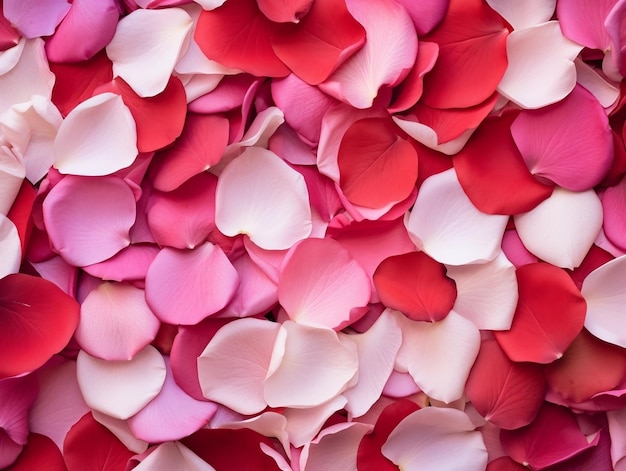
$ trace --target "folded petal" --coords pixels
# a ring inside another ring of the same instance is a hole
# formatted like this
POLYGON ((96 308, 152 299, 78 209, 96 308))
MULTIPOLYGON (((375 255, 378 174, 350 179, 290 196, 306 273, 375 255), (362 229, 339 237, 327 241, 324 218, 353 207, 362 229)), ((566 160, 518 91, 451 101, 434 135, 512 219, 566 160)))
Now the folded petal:
POLYGON ((318 437, 310 443, 304 446, 300 459, 300 466, 303 471, 313 471, 323 469, 329 471, 356 471, 356 456, 359 444, 364 435, 372 429, 371 425, 357 422, 338 424, 329 427, 322 431, 318 437))
MULTIPOLYGON (((356 21, 343 0, 300 0, 296 3, 306 3, 310 9, 302 19, 276 29, 272 37, 272 46, 275 53, 282 62, 286 65, 299 77, 311 85, 317 85, 325 80, 345 61, 359 50, 365 43, 366 32, 361 21, 356 21)), ((259 4, 261 10, 265 13, 264 6, 271 3, 280 3, 261 0, 259 4)), ((287 2, 281 2, 284 6, 287 2)))
POLYGON ((497 426, 504 429, 514 429, 527 425, 533 421, 543 403, 546 386, 542 367, 531 363, 514 363, 506 355, 494 339, 482 341, 480 351, 470 373, 466 386, 467 397, 479 413, 486 419, 497 426))
POLYGON ((22 253, 20 237, 15 224, 8 218, 0 213, 0 249, 3 254, 2 260, 0 262, 0 278, 12 274, 19 272, 22 259, 22 253))
POLYGON ((308 193, 303 177, 270 151, 255 147, 250 147, 228 165, 221 174, 218 181, 216 193, 216 225, 223 234, 231 237, 240 234, 247 234, 252 242, 264 249, 273 250, 289 248, 296 242, 309 236, 312 227, 308 193))
POLYGON ((144 290, 140 289, 128 284, 112 283, 102 283, 88 294, 81 305, 81 316, 76 333, 76 339, 82 348, 91 355, 106 360, 130 360, 141 350, 154 340, 161 324, 146 303, 144 290))
POLYGON ((282 416, 286 421, 285 426, 285 430, 288 437, 288 442, 297 447, 300 447, 312 441, 318 434, 324 425, 326 425, 332 415, 346 406, 347 400, 342 394, 318 406, 303 408, 287 408, 283 411, 282 416))
POLYGON ((507 216, 485 214, 476 209, 464 192, 454 170, 452 169, 432 176, 425 180, 419 191, 417 199, 408 219, 407 226, 409 233, 417 246, 437 261, 451 265, 460 265, 470 263, 483 262, 494 259, 500 251, 500 245, 508 218, 507 216))
POLYGON ((172 324, 196 324, 206 317, 217 312, 227 304, 234 294, 239 282, 237 272, 221 249, 210 242, 206 242, 192 250, 179 250, 166 247, 158 254, 148 270, 146 277, 146 299, 150 307, 160 320, 172 324))
POLYGON ((278 286, 278 299, 290 318, 299 323, 338 330, 352 322, 351 313, 353 309, 366 306, 370 297, 370 285, 368 276, 361 267, 339 243, 331 239, 307 239, 297 244, 287 255, 280 276, 278 286))
POLYGON ((104 360, 93 357, 81 350, 77 358, 77 375, 78 383, 86 403, 93 409, 119 419, 126 419, 135 414, 156 397, 164 384, 166 372, 165 364, 162 356, 153 346, 147 346, 130 360, 124 361, 112 361, 104 360))
POLYGON ((443 321, 435 322, 412 321, 400 314, 396 314, 396 318, 402 330, 403 340, 397 359, 397 363, 404 371, 408 371, 422 391, 434 399, 448 403, 452 402, 462 397, 465 383, 480 347, 480 334, 477 328, 467 319, 452 311, 443 321))
POLYGON ((350 335, 349 339, 357 345, 359 364, 358 384, 342 393, 349 401, 345 407, 352 417, 359 417, 365 414, 379 398, 392 371, 397 353, 402 343, 402 332, 390 311, 384 311, 376 321, 365 333, 350 335))
POLYGON ((198 359, 198 371, 203 395, 208 399, 222 404, 240 413, 248 415, 258 413, 267 407, 263 386, 269 368, 273 350, 280 328, 278 324, 253 318, 245 318, 231 322, 220 329, 210 341, 198 359))
POLYGON ((6 19, 19 30, 22 35, 27 38, 33 38, 52 35, 58 25, 70 9, 70 4, 65 0, 5 0, 3 3, 3 13, 6 19))
POLYGON ((378 95, 380 87, 384 85, 394 86, 406 76, 414 64, 417 53, 417 35, 410 17, 402 5, 386 0, 377 0, 367 2, 347 1, 348 11, 365 29, 367 39, 364 46, 348 60, 320 86, 323 91, 357 108, 363 109, 371 107, 374 100, 378 95))
POLYGON ((130 166, 136 158, 138 151, 136 146, 137 138, 135 122, 130 111, 119 95, 107 92, 95 96, 84 101, 72 110, 60 126, 54 142, 54 167, 64 174, 91 176, 106 175, 130 166))
POLYGON ((587 304, 587 312, 585 320, 585 328, 598 338, 605 341, 626 348, 626 333, 623 328, 623 311, 620 307, 626 298, 626 290, 620 280, 626 271, 626 256, 621 256, 600 266, 589 274, 583 282, 581 292, 587 304))
POLYGON ((2 327, 0 331, 1 343, 7 347, 0 370, 0 379, 32 371, 41 366, 54 354, 59 352, 67 345, 78 323, 79 309, 78 303, 50 281, 23 274, 12 274, 0 279, 0 307, 2 327))
POLYGON ((537 109, 558 102, 572 91, 576 83, 576 72, 574 60, 581 50, 581 46, 568 39, 563 35, 558 21, 550 21, 535 26, 512 32, 507 39, 506 47, 509 64, 503 77, 498 86, 498 91, 522 108, 537 109))
POLYGON ((358 358, 356 345, 347 341, 341 341, 333 330, 302 325, 292 321, 287 321, 280 326, 280 333, 276 340, 269 371, 263 389, 263 397, 270 407, 309 407, 319 405, 331 399, 343 391, 358 371, 358 358))
POLYGON ((427 407, 416 411, 409 415, 400 422, 389 436, 382 448, 382 453, 402 469, 408 471, 415 471, 423 469, 464 469, 470 471, 484 470, 487 463, 487 451, 481 433, 477 431, 469 418, 464 412, 450 408, 427 407))
POLYGON ((132 281, 145 279, 148 269, 156 256, 159 252, 159 248, 155 245, 131 244, 112 257, 102 262, 95 264, 83 267, 84 271, 93 276, 108 281, 132 281))
POLYGON ((135 198, 132 190, 122 179, 111 176, 102 178, 66 176, 47 195, 43 204, 43 217, 50 240, 54 248, 66 261, 76 266, 84 266, 102 261, 114 255, 130 244, 129 235, 130 228, 135 223, 136 211, 135 198), (80 199, 75 197, 81 195, 80 199))
POLYGON ((580 86, 576 86, 568 96, 558 103, 542 109, 522 111, 512 124, 511 131, 514 140, 531 173, 535 176, 550 180, 556 184, 571 191, 583 191, 593 187, 600 183, 608 172, 613 160, 613 140, 607 117, 603 107, 592 94, 580 86))
POLYGON ((155 471, 163 469, 168 469, 182 471, 216 471, 214 468, 178 441, 166 442, 159 445, 133 469, 140 471, 155 471))
POLYGON ((381 301, 387 307, 400 311, 412 320, 421 321, 438 321, 447 316, 455 302, 457 293, 454 281, 446 276, 445 267, 429 257, 423 252, 412 252, 385 259, 377 268, 373 278, 378 293, 381 301))
POLYGON ((113 64, 114 75, 122 77, 140 97, 150 97, 161 93, 166 87, 177 61, 186 48, 188 37, 192 24, 192 19, 185 11, 179 8, 156 9, 139 9, 132 12, 119 21, 115 34, 107 46, 106 51, 113 64), (146 70, 150 70, 150 74, 145 74, 146 70))
POLYGON ((475 264, 447 267, 447 276, 456 283, 456 299, 452 308, 457 313, 470 320, 481 330, 509 330, 513 319, 518 299, 518 287, 515 267, 507 258, 504 253, 500 253, 494 260, 483 264, 475 264))
POLYGON ((582 329, 585 320, 586 304, 579 290, 565 271, 547 263, 533 263, 517 268, 517 277, 519 298, 511 329, 507 331, 495 331, 495 338, 512 361, 528 361, 540 363, 549 363, 561 357, 582 329))
POLYGON ((580 265, 599 233, 602 225, 603 218, 602 205, 594 190, 589 190, 582 192, 573 192, 556 186, 549 198, 545 200, 528 212, 516 215, 514 219, 518 235, 528 250, 539 258, 559 267, 572 269, 580 265))

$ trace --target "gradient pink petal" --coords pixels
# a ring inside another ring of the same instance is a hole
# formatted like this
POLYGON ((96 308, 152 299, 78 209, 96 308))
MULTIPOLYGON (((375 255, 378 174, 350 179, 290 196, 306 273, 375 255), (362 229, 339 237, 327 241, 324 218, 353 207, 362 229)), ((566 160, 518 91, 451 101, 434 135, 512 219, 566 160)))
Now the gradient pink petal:
POLYGON ((557 13, 563 34, 571 40, 590 48, 595 49, 605 50, 609 47, 610 39, 607 31, 605 27, 605 21, 612 8, 616 3, 616 0, 603 0, 591 2, 587 0, 559 0, 557 6, 557 13))
POLYGON ((44 36, 49 36, 54 33, 55 29, 70 9, 70 4, 65 0, 4 0, 3 5, 3 14, 10 23, 18 29, 23 36, 27 38, 34 38, 44 36))

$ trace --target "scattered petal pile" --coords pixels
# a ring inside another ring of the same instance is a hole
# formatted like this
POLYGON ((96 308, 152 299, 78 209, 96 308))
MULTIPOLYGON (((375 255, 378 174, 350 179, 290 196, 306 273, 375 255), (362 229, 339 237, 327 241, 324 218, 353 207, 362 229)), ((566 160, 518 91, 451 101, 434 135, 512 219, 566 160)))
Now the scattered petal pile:
POLYGON ((626 0, 2 0, 0 22, 0 469, 65 471, 250 470, 301 471, 626 470, 626 0))

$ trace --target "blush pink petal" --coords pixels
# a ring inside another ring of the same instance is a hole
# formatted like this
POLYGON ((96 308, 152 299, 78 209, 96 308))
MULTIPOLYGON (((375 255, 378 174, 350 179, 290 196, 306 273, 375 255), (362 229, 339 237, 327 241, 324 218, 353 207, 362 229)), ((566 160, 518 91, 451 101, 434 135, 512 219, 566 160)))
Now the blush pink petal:
POLYGON ((540 24, 548 21, 552 18, 556 5, 556 0, 532 0, 524 2, 506 2, 506 0, 488 0, 487 3, 496 11, 512 26, 514 30, 519 30, 540 24))
POLYGON ((54 151, 54 167, 62 173, 89 176, 97 176, 106 175, 127 167, 133 163, 138 154, 136 126, 132 114, 119 95, 107 92, 92 97, 75 107, 60 125, 53 147, 54 151), (99 129, 97 133, 93 132, 95 128, 99 129))
POLYGON ((550 21, 535 26, 512 32, 507 39, 507 46, 508 66, 504 75, 498 86, 498 91, 507 98, 523 108, 532 109, 540 108, 560 101, 572 91, 576 83, 576 70, 573 62, 583 47, 563 36, 558 21, 550 21))
POLYGON ((390 311, 384 311, 373 325, 363 334, 350 335, 349 339, 357 345, 359 361, 359 372, 357 384, 343 393, 348 402, 345 408, 352 417, 362 417, 379 398, 393 369, 395 358, 402 342, 402 331, 390 311))
POLYGON ((107 177, 96 179, 92 177, 66 176, 48 193, 43 205, 44 221, 53 247, 67 261, 76 266, 84 266, 103 261, 129 245, 129 231, 135 220, 136 212, 135 199, 131 188, 122 180, 116 177, 107 177), (74 198, 79 193, 81 198, 74 198))
POLYGON ((621 256, 604 264, 590 273, 583 282, 581 292, 587 304, 587 313, 585 319, 585 328, 598 338, 607 342, 626 348, 626 333, 623 328, 624 315, 621 306, 626 300, 626 289, 620 281, 626 272, 626 256, 621 256))
POLYGON ((347 402, 346 398, 342 395, 338 395, 332 399, 318 406, 303 408, 285 408, 282 415, 286 421, 285 426, 285 430, 288 436, 288 442, 295 447, 301 447, 314 439, 335 413, 343 409, 347 402))
POLYGON ((333 425, 323 430, 315 440, 304 446, 300 459, 299 465, 301 471, 314 471, 318 470, 335 471, 357 471, 356 462, 356 457, 361 439, 374 427, 370 425, 356 422, 333 425))
POLYGON ((3 13, 6 19, 26 38, 33 38, 52 35, 58 25, 70 9, 70 4, 65 0, 5 0, 3 3, 3 13))
POLYGON ((173 377, 168 358, 165 358, 166 376, 163 387, 157 396, 140 411, 128 420, 130 429, 135 437, 153 443, 177 440, 192 434, 207 424, 216 411, 217 407, 213 402, 199 401, 186 394, 176 383, 173 377))
POLYGON ((126 419, 137 413, 159 394, 165 381, 166 371, 164 360, 161 354, 153 346, 147 346, 130 360, 124 361, 108 361, 93 357, 81 350, 77 358, 77 377, 79 386, 86 403, 93 409, 119 419, 126 419))
POLYGON ((192 25, 192 19, 185 11, 179 8, 166 8, 168 9, 150 10, 139 9, 132 12, 119 21, 114 36, 106 47, 107 54, 113 63, 113 71, 116 76, 120 76, 141 97, 149 97, 157 95, 165 89, 177 61, 186 50, 192 25), (149 74, 144 72, 150 70, 149 74))
POLYGON ((516 144, 530 171, 534 176, 549 180, 566 189, 573 191, 583 191, 593 187, 600 183, 608 172, 613 160, 613 140, 607 116, 602 106, 593 95, 580 86, 576 86, 568 96, 558 103, 542 109, 522 111, 511 125, 511 132, 516 144))
POLYGON ((612 8, 616 3, 616 0, 602 0, 591 2, 587 0, 559 0, 557 6, 556 12, 564 35, 573 41, 592 49, 606 50, 610 44, 610 40, 609 35, 605 27, 605 21, 612 8))
POLYGON ((177 440, 172 442, 166 442, 159 445, 133 469, 137 471, 158 471, 167 469, 181 471, 216 471, 213 467, 177 440))
POLYGON ((217 178, 209 173, 203 172, 189 179, 175 190, 168 192, 154 191, 150 197, 148 203, 148 222, 152 234, 159 245, 183 249, 191 249, 203 243, 211 231, 215 229, 215 193, 217 182, 217 178))
POLYGON ((93 356, 106 360, 130 360, 141 350, 154 340, 160 326, 160 322, 152 312, 146 303, 144 290, 135 287, 127 284, 104 282, 89 293, 81 305, 81 317, 75 335, 76 339, 83 350, 93 356))
POLYGON ((221 174, 218 181, 216 193, 216 225, 223 234, 231 237, 240 234, 247 234, 252 242, 264 249, 272 250, 287 249, 296 242, 309 236, 312 228, 311 211, 308 200, 308 192, 303 177, 270 151, 255 147, 250 147, 228 165, 221 174))
POLYGON ((63 360, 56 356, 55 361, 51 361, 37 372, 37 377, 39 381, 39 393, 31 411, 29 421, 29 427, 31 431, 51 438, 58 448, 63 449, 63 442, 70 428, 84 415, 89 411, 89 406, 85 403, 77 382, 76 369, 76 362, 71 360, 63 360))
POLYGON ((602 205, 594 190, 589 190, 582 192, 573 192, 556 186, 550 197, 528 212, 516 215, 514 219, 517 232, 525 247, 533 254, 543 260, 559 267, 572 269, 579 266, 600 232, 603 220, 602 205))
POLYGON ((239 284, 239 279, 236 271, 222 250, 210 242, 206 242, 192 250, 180 250, 166 247, 158 254, 148 270, 146 277, 146 299, 150 307, 160 320, 167 323, 188 325, 197 323, 206 317, 219 311, 231 300, 239 284))
POLYGON ((244 237, 243 241, 245 249, 252 260, 268 277, 271 281, 277 285, 279 280, 281 268, 284 259, 288 251, 287 249, 283 250, 265 250, 252 243, 248 237, 244 237))
POLYGON ((74 295, 76 289, 78 277, 78 268, 68 264, 61 256, 55 256, 47 260, 40 262, 31 262, 33 267, 41 277, 53 282, 66 293, 72 296, 74 295))
POLYGON ((220 329, 210 341, 198 359, 198 371, 203 395, 209 400, 217 402, 243 414, 249 415, 261 412, 267 405, 264 395, 264 381, 268 373, 275 343, 281 327, 277 324, 253 318, 246 318, 233 321, 220 329))
POLYGON ((402 329, 403 339, 396 361, 396 368, 402 371, 408 371, 422 391, 432 398, 446 403, 450 403, 462 397, 465 383, 480 347, 480 333, 472 322, 452 311, 442 321, 436 322, 413 321, 396 311, 395 317, 402 329))
MULTIPOLYGON (((214 89, 191 102, 189 106, 190 111, 196 113, 216 113, 230 111, 243 107, 246 97, 255 94, 262 79, 242 72, 231 76, 224 77, 214 89)), ((231 142, 236 139, 232 138, 231 142)))
POLYGON ((405 7, 413 22, 419 37, 421 37, 432 31, 444 18, 448 9, 449 4, 449 0, 424 0, 419 2, 415 2, 410 0, 398 0, 398 2, 405 7))
POLYGON ((623 471, 626 467, 626 409, 620 409, 622 410, 611 411, 607 412, 607 417, 611 441, 610 454, 612 463, 616 471, 623 471))
POLYGON ((280 327, 263 390, 263 398, 270 407, 310 407, 319 405, 333 398, 345 389, 358 371, 358 357, 356 344, 346 341, 342 341, 333 330, 302 325, 292 321, 286 321, 280 327))
POLYGON ((307 239, 297 244, 287 255, 281 271, 278 286, 278 299, 290 318, 300 323, 339 330, 352 321, 352 310, 366 306, 370 298, 370 281, 364 270, 339 243, 331 239, 307 239))
POLYGON ((347 1, 348 9, 354 18, 365 27, 367 39, 365 45, 319 86, 323 91, 357 108, 363 109, 370 108, 383 85, 394 86, 406 76, 414 64, 417 53, 417 35, 410 17, 404 7, 397 3, 386 0, 377 0, 367 2, 347 1))
POLYGON ((26 174, 25 164, 23 160, 22 156, 9 149, 0 149, 0 215, 6 216, 11 208, 19 192, 26 174))
POLYGON ((485 214, 476 209, 462 189, 454 169, 446 171, 432 176, 425 180, 420 189, 414 206, 408 218, 407 227, 409 234, 417 247, 439 262, 451 265, 460 265, 492 260, 498 255, 503 234, 508 220, 507 216, 485 214))
POLYGON ((457 297, 452 308, 457 313, 470 320, 481 330, 506 330, 510 328, 516 308, 518 297, 518 287, 515 267, 507 258, 504 253, 500 253, 494 260, 483 264, 475 264, 447 267, 447 274, 456 284, 457 297))
POLYGON ((21 243, 18 231, 14 223, 4 215, 0 214, 0 250, 3 254, 0 264, 0 278, 19 272, 22 259, 22 254, 21 243))
POLYGON ((138 244, 131 244, 112 257, 102 262, 83 267, 84 271, 93 276, 108 281, 132 281, 145 279, 149 267, 160 250, 156 245, 138 244))
POLYGON ((412 377, 409 372, 403 373, 393 369, 383 389, 382 394, 387 397, 394 398, 403 398, 411 396, 420 392, 421 391, 412 377))
POLYGON ((622 249, 626 249, 626 218, 624 217, 626 206, 626 179, 622 179, 619 183, 606 189, 602 194, 601 199, 604 214, 603 227, 604 233, 611 243, 622 249))
POLYGON ((577 82, 596 97, 599 102, 605 109, 610 107, 617 102, 620 96, 619 86, 605 77, 595 68, 585 62, 579 57, 575 61, 577 76, 577 82))
POLYGON ((316 161, 316 154, 311 146, 307 143, 303 137, 299 135, 288 125, 281 125, 271 137, 268 143, 268 149, 290 164, 295 165, 299 165, 314 166, 316 161))
POLYGON ((54 34, 46 43, 46 52, 49 60, 55 62, 77 62, 87 60, 91 58, 108 44, 114 35, 120 13, 119 7, 115 0, 74 0, 68 12, 54 34))
POLYGON ((403 470, 408 471, 417 471, 423 469, 463 469, 469 471, 479 471, 485 469, 487 462, 487 451, 481 433, 477 431, 469 418, 465 413, 455 409, 447 408, 428 407, 416 411, 406 417, 395 427, 382 447, 382 454, 403 470))

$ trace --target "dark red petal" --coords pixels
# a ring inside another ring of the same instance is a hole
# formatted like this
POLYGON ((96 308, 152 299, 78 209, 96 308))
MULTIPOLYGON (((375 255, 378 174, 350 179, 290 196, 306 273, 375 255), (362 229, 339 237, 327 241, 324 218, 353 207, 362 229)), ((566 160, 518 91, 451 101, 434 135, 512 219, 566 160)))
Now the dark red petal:
POLYGON ((581 264, 572 271, 567 271, 579 289, 581 289, 584 280, 589 273, 615 258, 613 255, 596 245, 593 245, 583 260, 581 264))
POLYGON ((541 363, 549 363, 561 357, 582 329, 586 313, 586 303, 579 290, 564 270, 546 263, 533 263, 517 268, 519 299, 510 331, 498 331, 494 333, 498 342, 512 361, 527 361, 541 363))
POLYGON ((566 351, 563 357, 547 366, 545 373, 549 386, 564 399, 569 402, 579 403, 591 399, 595 394, 616 388, 626 376, 626 350, 598 339, 587 331, 583 330, 566 351))
POLYGON ((288 75, 289 70, 278 58, 272 48, 271 39, 276 25, 266 18, 259 9, 255 0, 239 0, 237 1, 228 1, 220 7, 210 11, 203 10, 199 17, 195 33, 195 39, 202 51, 208 58, 228 67, 237 68, 256 76, 281 77, 288 75))
POLYGON ((543 184, 533 177, 527 168, 521 155, 514 142, 509 129, 517 113, 507 113, 500 117, 487 118, 474 133, 466 145, 452 160, 460 183, 470 200, 480 211, 491 214, 517 214, 529 211, 551 195, 553 188, 543 184))
POLYGON ((359 471, 396 471, 399 469, 392 462, 382 455, 381 448, 391 433, 400 422, 408 415, 420 409, 416 403, 406 399, 401 399, 385 407, 378 418, 373 431, 369 434, 364 436, 360 443, 357 454, 357 467, 359 471))
POLYGON ((445 171, 453 167, 453 160, 450 156, 434 150, 414 141, 413 144, 418 154, 418 176, 417 185, 418 189, 424 181, 431 176, 445 171))
POLYGON ((187 110, 187 104, 185 91, 180 79, 171 76, 165 90, 153 97, 145 98, 138 96, 128 84, 117 76, 111 83, 104 85, 96 90, 95 94, 107 92, 111 92, 121 95, 124 102, 131 112, 137 127, 137 145, 139 152, 149 152, 157 150, 171 144, 182 132, 187 110))
POLYGON ((534 469, 542 469, 548 466, 561 462, 586 450, 597 445, 598 436, 590 440, 582 433, 574 416, 568 409, 550 404, 545 403, 535 420, 528 426, 514 430, 502 430, 500 436, 503 450, 517 462, 534 469))
POLYGON ((422 38, 426 41, 435 42, 440 46, 439 56, 434 68, 424 79, 424 91, 422 102, 427 105, 439 108, 459 108, 472 106, 484 101, 494 93, 507 67, 506 42, 508 31, 502 18, 481 0, 451 0, 446 17, 434 32, 422 38))
POLYGON ((417 180, 418 160, 416 151, 408 141, 398 136, 392 121, 386 118, 368 118, 354 122, 346 132, 341 142, 337 158, 340 174, 340 186, 347 199, 354 204, 370 208, 379 208, 405 199, 411 194, 417 180))
POLYGON ((13 47, 19 43, 20 38, 20 34, 2 14, 0 14, 0 51, 4 51, 13 47))
POLYGON ((297 24, 288 24, 276 29, 272 39, 273 50, 280 59, 297 75, 306 82, 312 85, 317 85, 327 79, 334 70, 349 57, 362 47, 365 42, 365 29, 352 17, 347 8, 344 0, 315 0, 308 14, 297 24))
POLYGON ((528 425, 535 417, 543 402, 546 387, 542 369, 539 365, 528 363, 515 363, 509 360, 495 340, 491 339, 482 342, 480 351, 469 376, 466 386, 467 397, 482 416, 497 426, 504 429, 513 429, 528 425))
POLYGON ((22 452, 15 463, 5 471, 67 471, 61 452, 52 440, 46 436, 32 433, 28 437, 28 441, 22 452))
POLYGON ((274 460, 261 451, 260 444, 264 443, 274 449, 272 440, 249 429, 230 430, 226 429, 202 429, 190 436, 181 440, 183 444, 208 463, 217 471, 268 471, 279 470, 274 460))
POLYGON ((446 317, 452 308, 457 295, 455 282, 446 276, 446 269, 444 265, 432 259, 423 252, 413 252, 387 258, 378 267, 373 277, 374 282, 382 303, 386 306, 402 312, 411 319, 421 321, 439 321, 446 317))
POLYGON ((489 463, 485 471, 528 471, 528 468, 516 462, 507 456, 503 456, 489 463))
POLYGON ((76 106, 80 103, 91 97, 96 88, 113 80, 112 63, 103 51, 87 61, 69 64, 50 63, 50 68, 57 78, 52 93, 52 100, 62 114, 65 116, 76 106))
POLYGON ((0 379, 32 371, 41 366, 54 354, 59 352, 67 345, 78 324, 80 307, 74 298, 70 297, 50 281, 25 274, 13 274, 0 279, 0 343, 3 347, 3 358, 0 364, 0 379))
POLYGON ((31 217, 33 207, 37 194, 31 183, 25 179, 22 183, 19 192, 10 209, 7 216, 16 226, 20 238, 21 244, 22 254, 26 254, 26 247, 33 229, 33 223, 31 217))

